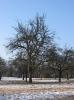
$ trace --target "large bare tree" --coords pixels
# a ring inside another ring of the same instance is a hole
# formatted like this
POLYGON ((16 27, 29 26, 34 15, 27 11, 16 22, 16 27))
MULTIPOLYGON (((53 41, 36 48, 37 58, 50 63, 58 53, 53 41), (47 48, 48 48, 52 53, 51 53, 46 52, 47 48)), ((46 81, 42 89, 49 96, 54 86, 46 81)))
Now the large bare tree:
POLYGON ((32 83, 32 74, 37 61, 37 59, 39 56, 39 55, 43 53, 45 48, 49 47, 48 46, 52 47, 51 46, 53 42, 53 38, 54 34, 50 32, 45 24, 44 16, 37 16, 36 15, 35 20, 33 20, 28 23, 28 25, 24 25, 20 23, 18 23, 18 25, 15 29, 17 33, 16 34, 14 39, 11 39, 7 47, 10 49, 8 50, 15 51, 16 49, 16 52, 20 52, 22 51, 28 62, 28 68, 29 78, 29 82, 32 83))

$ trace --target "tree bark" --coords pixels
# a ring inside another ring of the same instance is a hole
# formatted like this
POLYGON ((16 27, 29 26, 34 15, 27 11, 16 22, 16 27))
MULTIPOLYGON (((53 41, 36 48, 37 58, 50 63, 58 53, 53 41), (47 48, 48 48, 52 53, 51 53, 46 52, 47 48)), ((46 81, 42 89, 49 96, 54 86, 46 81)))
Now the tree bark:
POLYGON ((32 83, 32 74, 33 73, 29 72, 29 83, 32 83))
POLYGON ((2 74, 0 72, 0 82, 2 78, 2 74))
POLYGON ((56 71, 54 71, 54 74, 56 80, 56 71))
POLYGON ((29 76, 29 83, 32 83, 32 66, 31 59, 31 55, 29 55, 28 64, 29 76))
POLYGON ((69 76, 67 72, 67 80, 69 80, 69 76))
POLYGON ((24 80, 24 72, 22 75, 22 79, 24 80))
POLYGON ((59 70, 59 83, 61 83, 62 72, 59 70))
POLYGON ((27 72, 26 74, 26 83, 27 81, 27 72))

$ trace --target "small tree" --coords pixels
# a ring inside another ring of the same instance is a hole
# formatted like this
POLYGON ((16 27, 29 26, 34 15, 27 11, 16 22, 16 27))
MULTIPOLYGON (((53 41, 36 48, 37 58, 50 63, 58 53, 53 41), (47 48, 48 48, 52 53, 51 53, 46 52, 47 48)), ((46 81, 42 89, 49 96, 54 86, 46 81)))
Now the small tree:
POLYGON ((73 51, 71 50, 64 49, 66 50, 51 48, 53 49, 49 49, 48 54, 48 64, 49 68, 52 68, 55 72, 55 69, 58 73, 59 81, 60 84, 63 72, 65 72, 66 70, 67 74, 67 80, 68 78, 68 72, 72 67, 71 68, 72 64, 72 61, 74 60, 72 60, 74 56, 73 55, 73 51))
POLYGON ((5 71, 6 64, 5 60, 0 57, 0 81, 2 77, 2 76, 5 71))
POLYGON ((26 83, 27 81, 28 69, 28 64, 27 59, 25 59, 23 54, 22 53, 18 53, 15 58, 14 60, 13 58, 13 63, 15 67, 17 70, 18 74, 21 73, 22 77, 23 81, 25 76, 26 78, 26 83))
POLYGON ((65 64, 66 67, 67 65, 67 70, 64 72, 66 72, 67 80, 69 80, 70 74, 72 75, 73 74, 72 71, 74 69, 73 65, 74 67, 74 51, 71 47, 70 49, 66 49, 64 50, 64 54, 66 57, 65 61, 66 59, 65 64))

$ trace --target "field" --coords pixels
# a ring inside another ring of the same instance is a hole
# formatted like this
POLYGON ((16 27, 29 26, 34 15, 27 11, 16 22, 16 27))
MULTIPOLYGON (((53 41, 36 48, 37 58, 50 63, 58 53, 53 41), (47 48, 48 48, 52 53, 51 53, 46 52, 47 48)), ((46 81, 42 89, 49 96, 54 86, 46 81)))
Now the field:
POLYGON ((1 82, 0 80, 0 100, 66 100, 64 99, 69 100, 74 100, 74 79, 70 79, 68 82, 66 79, 62 79, 62 83, 60 84, 58 83, 58 79, 54 80, 56 79, 37 79, 33 78, 33 84, 24 83, 26 82, 21 80, 23 79, 19 78, 14 78, 8 77, 10 78, 4 77, 3 77, 1 82))

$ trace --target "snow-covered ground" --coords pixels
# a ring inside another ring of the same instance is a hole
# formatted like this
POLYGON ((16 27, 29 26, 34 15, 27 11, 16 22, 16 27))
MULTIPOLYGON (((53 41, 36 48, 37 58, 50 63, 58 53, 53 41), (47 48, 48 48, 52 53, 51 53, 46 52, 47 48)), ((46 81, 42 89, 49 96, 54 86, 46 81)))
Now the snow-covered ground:
MULTIPOLYGON (((55 78, 33 78, 33 82, 58 82, 58 78, 54 79, 55 78)), ((7 81, 21 81, 22 79, 23 78, 11 77, 2 77, 2 80, 7 81)), ((62 78, 62 82, 67 81, 67 79, 62 78)), ((26 79, 29 80, 29 78, 26 79)), ((25 78, 24 79, 25 81, 25 78)), ((72 80, 72 79, 71 78, 71 80, 72 80)), ((74 80, 74 79, 73 78, 73 80, 74 80)))
POLYGON ((72 94, 68 93, 64 93, 52 92, 54 93, 50 92, 44 92, 46 93, 41 92, 39 93, 24 93, 16 94, 6 95, 2 95, 0 96, 0 100, 64 100, 64 98, 67 100, 69 100, 69 98, 70 96, 70 100, 73 100, 74 100, 74 95, 73 97, 72 94), (72 97, 71 99, 71 95, 72 97))
POLYGON ((0 88, 0 100, 74 100, 74 95, 73 97, 74 93, 74 84, 73 84, 65 85, 67 84, 61 85, 56 85, 58 84, 53 85, 45 84, 47 85, 41 84, 43 85, 39 84, 38 85, 32 84, 34 85, 1 85, 0 88))
POLYGON ((13 80, 22 80, 22 78, 12 77, 2 77, 2 80, 8 80, 6 81, 13 80))
MULTIPOLYGON (((2 85, 1 83, 0 88, 0 100, 74 100, 74 84, 73 82, 65 83, 60 84, 58 83, 53 84, 53 81, 54 82, 58 82, 57 78, 56 80, 52 79, 41 79, 43 80, 37 79, 33 79, 34 82, 51 82, 49 83, 47 84, 7 84, 4 82, 11 81, 19 81, 19 82, 23 80, 20 78, 11 77, 7 78, 8 77, 3 77, 1 82, 5 83, 2 85), (51 83, 52 82, 52 84, 50 84, 51 83)), ((62 80, 65 81, 65 80, 66 79, 62 80)), ((74 80, 73 78, 72 81, 74 80)))

